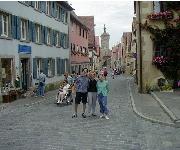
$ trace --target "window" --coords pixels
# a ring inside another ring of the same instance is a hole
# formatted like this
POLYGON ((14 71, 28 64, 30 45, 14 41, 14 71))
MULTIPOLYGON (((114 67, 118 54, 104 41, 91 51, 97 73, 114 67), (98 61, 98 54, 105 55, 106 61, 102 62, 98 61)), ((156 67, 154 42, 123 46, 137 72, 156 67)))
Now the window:
POLYGON ((73 46, 73 51, 77 50, 76 49, 75 47, 76 47, 74 43, 73 46))
POLYGON ((47 32, 47 44, 50 44, 50 29, 48 27, 47 32))
POLYGON ((35 9, 38 10, 39 10, 39 1, 35 1, 35 9))
POLYGON ((60 6, 57 5, 57 19, 61 19, 61 10, 60 6))
POLYGON ((67 37, 64 33, 63 38, 63 48, 66 48, 66 37, 67 37))
POLYGON ((5 36, 7 37, 8 35, 8 27, 9 27, 8 23, 8 19, 9 19, 8 15, 2 14, 0 17, 2 17, 2 34, 0 35, 5 36))
POLYGON ((53 66, 52 59, 48 59, 48 75, 49 77, 53 76, 52 69, 53 67, 52 64, 53 66))
POLYGON ((154 1, 153 4, 153 11, 156 13, 162 12, 167 10, 166 3, 162 1, 154 1))
POLYGON ((37 59, 37 76, 39 76, 40 72, 41 69, 42 71, 42 59, 37 59))
POLYGON ((46 12, 49 16, 50 14, 50 2, 48 0, 46 3, 46 12))
POLYGON ((83 36, 84 38, 84 33, 85 31, 83 29, 83 36))
POLYGON ((79 52, 79 48, 77 44, 76 52, 79 52))
POLYGON ((79 34, 81 37, 81 28, 79 26, 79 34))
POLYGON ((5 85, 11 83, 9 84, 13 83, 13 70, 14 66, 13 63, 13 59, 11 58, 1 58, 2 72, 2 85, 5 86, 5 85))
POLYGON ((27 20, 22 19, 21 22, 21 38, 22 40, 26 40, 27 38, 27 20))
POLYGON ((36 36, 36 42, 39 43, 40 41, 40 25, 36 24, 35 26, 36 36))
POLYGON ((60 37, 59 33, 57 31, 55 36, 56 40, 54 41, 56 41, 55 45, 58 46, 60 45, 59 37, 60 37))
POLYGON ((68 13, 66 11, 65 16, 65 23, 69 22, 68 21, 68 13))
POLYGON ((61 12, 62 22, 65 22, 65 12, 61 7, 61 12))

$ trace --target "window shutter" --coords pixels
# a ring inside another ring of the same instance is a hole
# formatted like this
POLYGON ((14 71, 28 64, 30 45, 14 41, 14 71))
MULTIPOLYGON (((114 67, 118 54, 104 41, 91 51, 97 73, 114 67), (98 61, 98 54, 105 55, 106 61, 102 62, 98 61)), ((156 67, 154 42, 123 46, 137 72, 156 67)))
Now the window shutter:
POLYGON ((62 74, 66 73, 65 72, 65 59, 62 59, 62 74))
POLYGON ((40 11, 45 13, 46 11, 46 2, 44 1, 40 1, 40 11))
POLYGON ((69 48, 69 37, 66 33, 66 48, 69 48))
POLYGON ((61 46, 61 32, 57 32, 59 33, 58 43, 59 41, 59 46, 61 46))
POLYGON ((52 1, 50 2, 50 6, 51 16, 55 17, 54 16, 54 2, 52 1))
POLYGON ((58 32, 54 30, 53 35, 54 33, 53 37, 54 41, 54 45, 55 47, 57 42, 58 42, 56 38, 56 35, 58 32))
POLYGON ((47 44, 47 27, 43 27, 46 29, 44 29, 45 31, 45 35, 44 40, 45 42, 43 43, 47 44))
POLYGON ((53 37, 54 33, 52 32, 54 32, 51 28, 50 33, 50 39, 51 43, 50 41, 51 45, 54 45, 54 35, 53 37))
POLYGON ((37 79, 37 58, 33 58, 33 78, 36 79, 37 79))
POLYGON ((27 30, 26 28, 27 32, 27 41, 30 41, 31 40, 30 35, 30 29, 29 31, 30 22, 31 21, 27 20, 27 30))
POLYGON ((64 48, 63 43, 63 33, 61 33, 60 36, 61 37, 60 42, 60 46, 64 48))
POLYGON ((52 73, 54 77, 55 75, 55 59, 52 59, 52 73))
POLYGON ((11 22, 12 18, 12 15, 8 15, 8 37, 12 37, 12 30, 11 32, 12 28, 11 22))
POLYGON ((27 1, 27 5, 31 5, 31 1, 27 1))
POLYGON ((57 2, 54 2, 54 17, 57 18, 57 2))
POLYGON ((42 61, 43 72, 47 77, 48 75, 48 58, 43 58, 42 61))
POLYGON ((0 15, 0 37, 2 33, 2 15, 0 15))
POLYGON ((16 39, 16 35, 17 37, 16 32, 16 16, 12 15, 11 24, 11 30, 12 38, 16 39))
POLYGON ((61 59, 59 60, 60 64, 60 68, 59 66, 60 70, 60 75, 64 74, 63 73, 63 59, 61 59))
POLYGON ((28 21, 28 40, 31 41, 32 41, 32 22, 30 21, 28 21))
POLYGON ((60 58, 58 56, 56 59, 56 63, 57 67, 56 65, 57 71, 57 75, 60 75, 60 58))
POLYGON ((45 43, 44 38, 45 40, 44 33, 44 26, 41 26, 41 37, 40 35, 41 39, 41 43, 45 43))
POLYGON ((69 72, 70 72, 70 68, 69 59, 66 59, 66 71, 69 72))
POLYGON ((35 28, 35 23, 32 22, 32 42, 35 42, 36 35, 35 28))
POLYGON ((31 6, 34 7, 35 7, 35 1, 31 1, 31 6))
POLYGON ((17 35, 17 39, 20 40, 21 36, 21 21, 20 17, 17 16, 17 32, 16 30, 17 35))

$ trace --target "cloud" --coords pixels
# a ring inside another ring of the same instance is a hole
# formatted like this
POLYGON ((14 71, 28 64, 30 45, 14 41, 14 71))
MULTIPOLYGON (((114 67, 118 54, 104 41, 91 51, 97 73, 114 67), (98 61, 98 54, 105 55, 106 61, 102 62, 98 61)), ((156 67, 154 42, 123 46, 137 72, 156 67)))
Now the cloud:
POLYGON ((103 32, 103 27, 105 23, 106 25, 107 31, 110 35, 110 48, 120 40, 123 32, 127 32, 131 31, 132 19, 134 14, 132 13, 134 12, 133 9, 134 9, 133 5, 133 1, 71 1, 72 6, 75 10, 75 12, 77 15, 84 16, 94 16, 96 25, 95 27, 95 31, 96 35, 100 36, 103 32))

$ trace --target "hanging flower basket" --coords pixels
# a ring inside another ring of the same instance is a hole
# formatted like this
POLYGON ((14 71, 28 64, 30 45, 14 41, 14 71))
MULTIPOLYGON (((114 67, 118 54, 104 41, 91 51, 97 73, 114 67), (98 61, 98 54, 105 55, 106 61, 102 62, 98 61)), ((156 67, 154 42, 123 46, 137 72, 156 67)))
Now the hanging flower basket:
POLYGON ((155 56, 154 58, 153 56, 153 61, 151 62, 155 65, 156 65, 157 68, 161 68, 167 65, 168 63, 168 58, 163 56, 155 56))
POLYGON ((168 19, 173 19, 173 12, 171 11, 164 11, 166 12, 153 13, 147 16, 148 19, 151 20, 160 20, 166 19, 170 20, 168 19))

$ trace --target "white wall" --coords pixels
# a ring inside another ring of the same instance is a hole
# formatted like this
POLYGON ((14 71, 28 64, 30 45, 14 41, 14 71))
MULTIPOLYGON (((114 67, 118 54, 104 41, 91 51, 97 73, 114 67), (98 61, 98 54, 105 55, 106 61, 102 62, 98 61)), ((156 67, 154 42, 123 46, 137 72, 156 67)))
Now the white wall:
POLYGON ((26 19, 26 18, 31 21, 39 23, 45 26, 50 27, 59 31, 66 33, 68 33, 68 26, 63 23, 56 20, 52 17, 47 16, 45 13, 42 13, 38 11, 36 11, 33 7, 24 5, 21 3, 17 1, 1 1, 0 4, 0 9, 10 13, 14 15, 22 17, 26 19))

